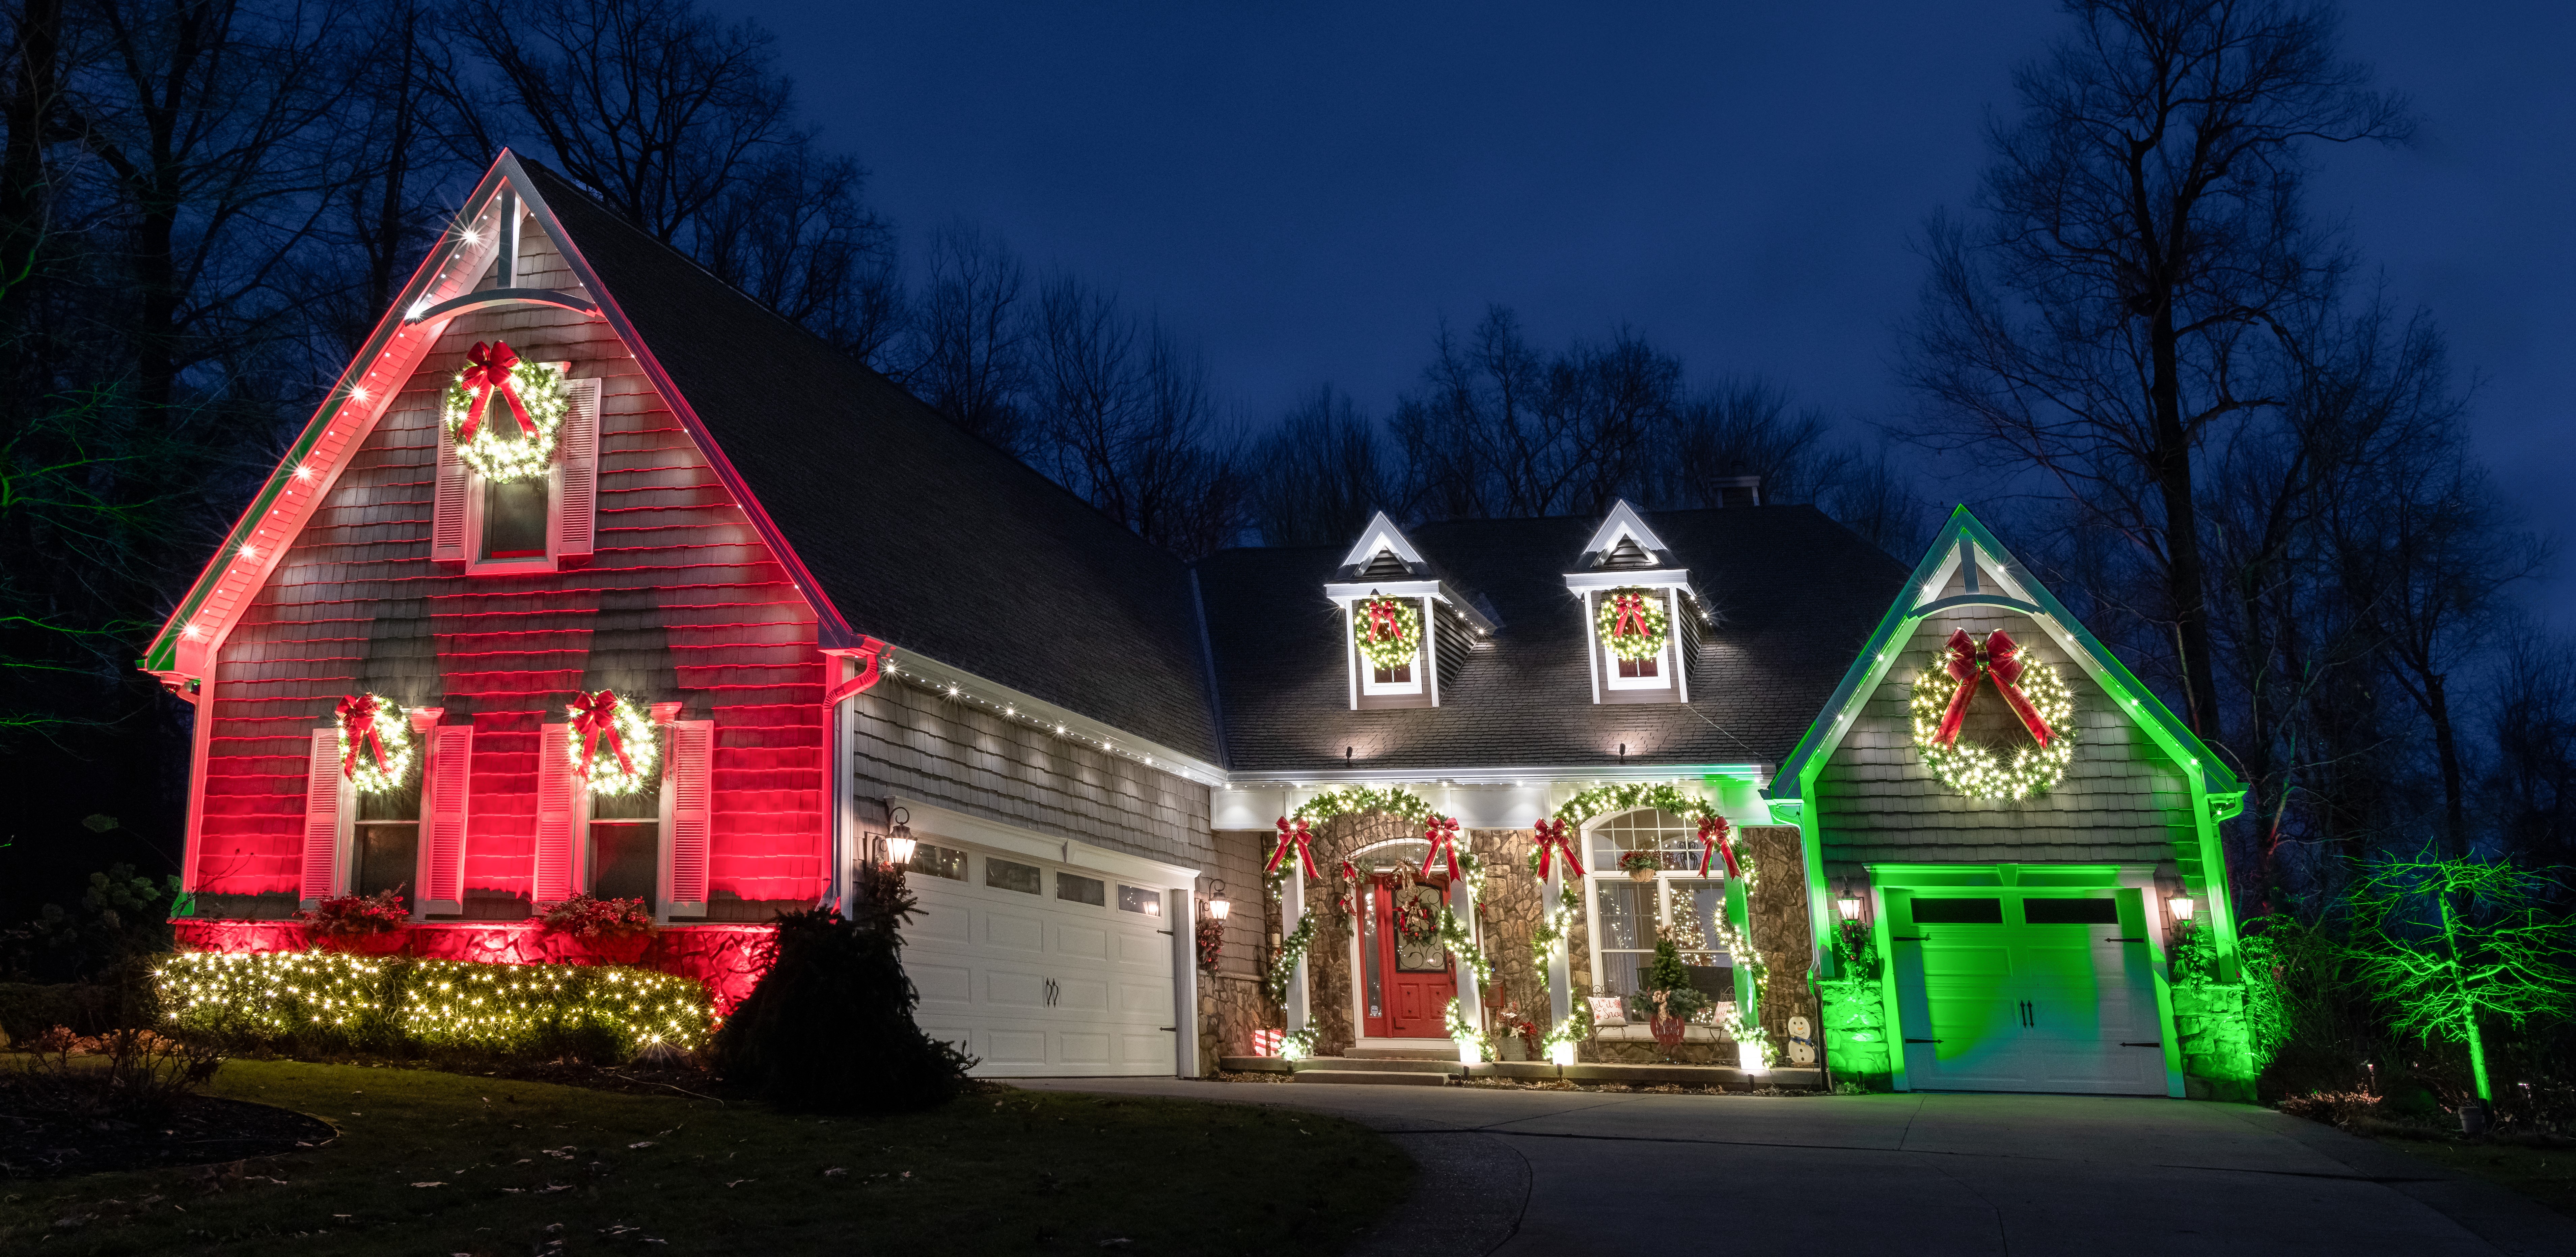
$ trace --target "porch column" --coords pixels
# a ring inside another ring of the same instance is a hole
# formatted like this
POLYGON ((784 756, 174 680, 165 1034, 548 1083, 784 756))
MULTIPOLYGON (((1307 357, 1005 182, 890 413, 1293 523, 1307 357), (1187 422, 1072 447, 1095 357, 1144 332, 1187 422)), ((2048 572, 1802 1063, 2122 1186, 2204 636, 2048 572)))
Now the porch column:
MULTIPOLYGON (((1308 995, 1310 955, 1300 954, 1283 1001, 1287 1031, 1292 1034, 1305 1030, 1309 1023, 1308 995)), ((1295 933, 1305 912, 1305 890, 1302 869, 1293 857, 1287 861, 1288 874, 1282 886, 1282 914, 1279 924, 1283 942, 1295 933)))
MULTIPOLYGON (((1548 984, 1549 1029, 1553 1030, 1570 1016, 1572 999, 1570 973, 1570 922, 1569 935, 1560 939, 1549 955, 1546 965, 1546 980, 1548 984)), ((1553 861, 1543 889, 1540 919, 1547 920, 1558 910, 1562 897, 1566 874, 1563 861, 1553 861)))
MULTIPOLYGON (((1462 1017, 1470 1025, 1482 1030, 1484 1026, 1476 967, 1462 957, 1453 958, 1458 1003, 1462 1017)), ((1449 894, 1451 909, 1466 928, 1471 942, 1480 947, 1482 942, 1477 928, 1473 888, 1468 878, 1462 876, 1452 880, 1449 894)))

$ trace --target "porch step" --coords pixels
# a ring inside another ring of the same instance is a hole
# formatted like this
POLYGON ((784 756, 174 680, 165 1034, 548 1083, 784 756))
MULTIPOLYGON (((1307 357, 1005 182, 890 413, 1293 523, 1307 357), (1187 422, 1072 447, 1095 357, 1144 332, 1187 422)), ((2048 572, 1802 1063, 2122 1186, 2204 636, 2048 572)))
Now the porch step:
POLYGON ((1322 1057, 1308 1058, 1294 1063, 1294 1072, 1350 1072, 1418 1074, 1446 1077, 1465 1073, 1466 1069, 1453 1055, 1445 1061, 1411 1058, 1374 1058, 1322 1057))
POLYGON ((1292 1063, 1285 1058, 1272 1056, 1222 1056, 1218 1067, 1225 1072, 1266 1072, 1283 1073, 1292 1072, 1292 1063))
MULTIPOLYGON (((1363 1085, 1446 1086, 1447 1073, 1389 1070, 1342 1069, 1300 1069, 1293 1074, 1290 1081, 1297 1084, 1348 1084, 1363 1085)), ((1357 1064, 1361 1062, 1343 1062, 1347 1064, 1357 1064)))
POLYGON ((1458 1058, 1457 1047, 1444 1041, 1435 1045, 1393 1047, 1355 1046, 1345 1049, 1342 1059, 1408 1060, 1434 1060, 1456 1062, 1458 1058))

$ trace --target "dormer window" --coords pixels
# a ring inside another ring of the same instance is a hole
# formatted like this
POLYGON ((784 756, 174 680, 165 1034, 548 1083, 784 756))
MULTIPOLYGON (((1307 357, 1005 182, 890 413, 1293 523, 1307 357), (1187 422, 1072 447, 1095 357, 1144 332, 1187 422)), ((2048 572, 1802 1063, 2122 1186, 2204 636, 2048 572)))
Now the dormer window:
POLYGON ((1590 673, 1596 703, 1689 702, 1689 661, 1697 639, 1698 611, 1688 572, 1633 507, 1623 501, 1616 504, 1584 548, 1580 568, 1564 578, 1584 616, 1585 665, 1590 673))
POLYGON ((1443 687, 1451 683, 1470 652, 1489 640, 1496 626, 1490 615, 1469 601, 1434 569, 1385 514, 1377 514, 1326 585, 1324 593, 1343 613, 1346 627, 1344 656, 1352 709, 1440 706, 1443 687))

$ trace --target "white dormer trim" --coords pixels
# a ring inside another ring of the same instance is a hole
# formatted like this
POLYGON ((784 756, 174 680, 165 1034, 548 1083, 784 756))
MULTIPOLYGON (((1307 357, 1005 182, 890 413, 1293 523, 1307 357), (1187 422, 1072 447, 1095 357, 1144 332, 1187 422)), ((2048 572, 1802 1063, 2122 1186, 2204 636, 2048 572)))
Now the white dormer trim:
POLYGON ((1418 567, 1424 562, 1419 552, 1383 510, 1376 512, 1362 533, 1360 541, 1347 553, 1340 566, 1344 568, 1366 567, 1380 551, 1390 551, 1406 564, 1418 567))
POLYGON ((1635 541, 1640 548, 1658 557, 1660 567, 1667 557, 1669 549, 1630 503, 1623 498, 1616 502, 1585 546, 1582 557, 1586 565, 1598 562, 1624 539, 1635 541))

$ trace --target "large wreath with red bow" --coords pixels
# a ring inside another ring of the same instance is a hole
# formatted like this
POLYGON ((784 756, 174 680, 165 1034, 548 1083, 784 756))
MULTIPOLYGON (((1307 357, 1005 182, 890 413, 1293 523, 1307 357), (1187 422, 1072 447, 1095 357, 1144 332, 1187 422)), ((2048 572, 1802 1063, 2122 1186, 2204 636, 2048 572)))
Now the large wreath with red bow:
POLYGON ((1421 615, 1413 600, 1390 596, 1376 596, 1354 602, 1351 613, 1354 639, 1361 656, 1374 668, 1393 670, 1409 666, 1415 662, 1419 653, 1421 630, 1421 615))
POLYGON ((1626 587, 1607 591, 1599 598, 1595 624, 1602 644, 1618 659, 1631 661, 1653 657, 1661 650, 1668 632, 1668 617, 1665 607, 1665 596, 1661 591, 1637 587, 1626 587))
POLYGON ((1957 629, 1916 680, 1910 700, 1913 742, 1924 764, 1949 788, 1976 799, 2020 800, 2052 789, 2063 777, 2074 756, 2074 697, 2055 667, 2031 657, 2003 630, 1994 630, 1981 641, 1957 629), (1961 735, 1964 719, 1981 692, 1991 688, 2029 733, 2031 740, 2010 746, 1965 741, 1961 735))
POLYGON ((401 789, 411 782, 417 759, 416 737, 403 708, 380 696, 369 693, 345 696, 334 710, 343 775, 360 793, 381 793, 401 789))
POLYGON ((657 763, 657 744, 653 725, 646 713, 633 702, 606 689, 578 695, 568 709, 573 721, 567 749, 575 773, 584 779, 593 794, 614 796, 633 793, 653 779, 657 763))
POLYGON ((442 417, 459 458, 488 480, 506 482, 545 474, 553 461, 558 430, 569 407, 569 392, 561 372, 520 358, 505 342, 472 345, 465 368, 452 379, 443 398, 442 417))

